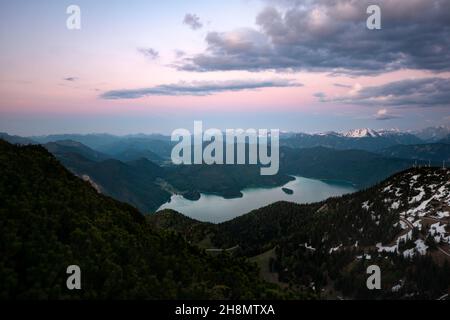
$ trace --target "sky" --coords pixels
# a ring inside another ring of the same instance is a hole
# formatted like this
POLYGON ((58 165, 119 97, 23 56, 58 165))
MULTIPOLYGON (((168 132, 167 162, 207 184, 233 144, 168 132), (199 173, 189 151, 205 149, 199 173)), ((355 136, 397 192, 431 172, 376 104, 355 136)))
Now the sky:
POLYGON ((358 128, 414 130, 431 126, 450 125, 450 0, 244 0, 210 1, 82 0, 0 0, 0 39, 2 46, 0 61, 0 131, 21 135, 35 135, 65 133, 169 133, 178 128, 193 129, 193 122, 200 119, 208 128, 262 128, 301 132, 341 131, 358 128), (381 10, 381 30, 369 30, 366 25, 369 4, 378 4, 381 10), (67 9, 71 4, 80 7, 81 29, 67 29, 67 9))

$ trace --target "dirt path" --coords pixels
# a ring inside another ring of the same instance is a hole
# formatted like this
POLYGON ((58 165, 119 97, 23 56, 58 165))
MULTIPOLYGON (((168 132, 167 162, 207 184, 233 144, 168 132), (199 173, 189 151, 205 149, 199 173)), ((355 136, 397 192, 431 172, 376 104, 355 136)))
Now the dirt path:
POLYGON ((236 246, 226 249, 219 249, 213 248, 204 250, 207 252, 212 252, 216 253, 225 252, 230 252, 235 250, 239 248, 239 245, 236 245, 236 246))
MULTIPOLYGON (((406 224, 409 228, 411 231, 414 227, 413 224, 409 221, 407 219, 401 218, 399 219, 406 224)), ((437 246, 437 249, 445 255, 449 257, 450 257, 450 253, 447 252, 439 246, 437 246)), ((425 217, 421 220, 427 219, 442 223, 442 221, 438 219, 429 217, 425 217)))

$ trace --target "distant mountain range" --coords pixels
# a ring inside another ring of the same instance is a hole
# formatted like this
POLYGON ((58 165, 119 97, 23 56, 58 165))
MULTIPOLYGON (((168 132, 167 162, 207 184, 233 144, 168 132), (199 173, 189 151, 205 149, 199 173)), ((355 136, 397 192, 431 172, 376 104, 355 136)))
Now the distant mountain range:
POLYGON ((435 143, 449 143, 450 128, 442 126, 440 127, 432 127, 417 131, 411 131, 405 132, 398 130, 375 130, 367 128, 360 129, 356 129, 341 133, 335 132, 330 132, 313 134, 299 133, 285 133, 281 135, 281 144, 289 147, 298 148, 308 148, 320 146, 338 149, 356 149, 370 151, 377 151, 398 145, 413 145, 435 143))
MULTIPOLYGON (((338 149, 356 149, 370 151, 375 151, 397 145, 411 145, 440 142, 448 143, 450 134, 450 128, 445 126, 431 127, 417 131, 401 131, 396 129, 386 130, 376 130, 368 128, 355 129, 340 133, 336 132, 329 132, 313 134, 303 133, 291 133, 287 132, 281 133, 281 144, 292 148, 308 148, 320 146, 338 149)), ((130 160, 126 154, 133 154, 150 151, 154 153, 148 157, 158 157, 162 159, 168 159, 173 145, 170 140, 170 136, 155 134, 143 134, 120 136, 105 134, 69 134, 25 137, 9 136, 5 133, 0 133, 0 137, 10 142, 23 144, 36 143, 42 144, 59 141, 75 141, 113 157, 124 154, 124 159, 130 160)))
POLYGON ((421 139, 426 142, 436 142, 443 139, 447 138, 450 134, 450 127, 448 126, 441 126, 437 127, 431 127, 415 132, 415 135, 421 139))
MULTIPOLYGON (((366 188, 382 180, 395 173, 416 165, 421 166, 429 165, 442 166, 444 160, 450 165, 450 144, 445 143, 445 138, 438 143, 427 143, 412 134, 391 130, 378 131, 367 129, 358 129, 341 134, 332 132, 321 134, 283 134, 281 138, 280 161, 280 171, 278 175, 270 177, 260 176, 258 166, 172 166, 170 156, 173 145, 169 137, 158 135, 136 135, 121 137, 106 134, 76 135, 61 135, 26 138, 4 134, 0 134, 0 138, 15 144, 41 144, 61 161, 67 168, 93 185, 100 191, 117 199, 131 204, 143 212, 152 212, 169 200, 171 195, 176 193, 192 200, 198 199, 201 193, 208 193, 230 198, 242 196, 241 190, 250 187, 267 187, 282 186, 291 179, 290 175, 298 175, 316 179, 348 181, 358 188, 366 188)), ((437 128, 438 133, 443 133, 444 128, 437 128)))
POLYGON ((46 144, 51 142, 70 141, 78 142, 90 148, 107 155, 107 157, 125 161, 129 161, 136 160, 140 158, 146 158, 151 161, 162 162, 170 158, 171 149, 173 145, 170 141, 170 137, 156 134, 150 135, 138 135, 116 136, 108 134, 90 134, 86 135, 74 134, 66 134, 62 135, 36 136, 28 138, 33 142, 41 144, 46 144))
POLYGON ((342 133, 331 132, 316 134, 306 134, 302 133, 298 134, 291 134, 281 138, 280 144, 286 146, 293 148, 301 148, 324 147, 343 150, 354 149, 370 151, 375 151, 397 145, 402 144, 406 145, 423 143, 425 142, 412 133, 408 133, 396 131, 377 131, 369 129, 357 129, 342 133))
POLYGON ((10 135, 6 133, 2 132, 0 132, 0 139, 7 141, 12 144, 26 145, 33 144, 37 144, 37 142, 31 139, 18 136, 14 135, 10 135))

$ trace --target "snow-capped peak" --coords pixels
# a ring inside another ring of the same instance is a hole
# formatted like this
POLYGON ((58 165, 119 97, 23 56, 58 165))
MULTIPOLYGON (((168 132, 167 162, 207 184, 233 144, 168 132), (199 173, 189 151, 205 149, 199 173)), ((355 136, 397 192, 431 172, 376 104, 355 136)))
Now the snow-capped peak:
POLYGON ((345 137, 355 138, 372 137, 377 137, 381 135, 377 132, 371 129, 367 128, 362 128, 364 129, 354 129, 349 131, 342 134, 345 137))

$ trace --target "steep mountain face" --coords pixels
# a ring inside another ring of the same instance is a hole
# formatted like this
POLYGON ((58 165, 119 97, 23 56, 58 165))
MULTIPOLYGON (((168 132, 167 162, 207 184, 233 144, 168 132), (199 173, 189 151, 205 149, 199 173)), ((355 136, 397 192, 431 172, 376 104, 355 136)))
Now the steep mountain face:
POLYGON ((450 162, 450 144, 440 143, 434 143, 432 144, 408 145, 399 145, 388 148, 378 151, 378 153, 386 157, 419 160, 423 162, 418 164, 428 164, 428 160, 429 161, 436 165, 440 165, 443 161, 450 162))
POLYGON ((374 137, 379 137, 380 135, 379 133, 374 130, 367 128, 363 128, 365 129, 354 129, 349 131, 342 134, 342 136, 351 138, 355 138, 374 137))
POLYGON ((67 170, 41 146, 17 147, 0 140, 0 245, 0 299, 7 299, 229 299, 282 298, 288 297, 276 287, 260 280, 256 268, 246 262, 225 255, 214 257, 190 245, 178 235, 153 228, 139 212, 130 206, 100 194, 87 183, 76 177, 67 170), (82 290, 66 290, 66 268, 71 265, 78 265, 81 269, 82 290))
POLYGON ((170 199, 171 194, 162 188, 158 179, 164 176, 164 170, 157 165, 145 159, 138 160, 126 163, 114 159, 110 159, 102 161, 92 161, 76 153, 67 153, 65 154, 55 154, 62 163, 75 174, 92 183, 99 191, 120 201, 126 202, 136 207, 143 213, 147 213, 152 212, 170 199))

